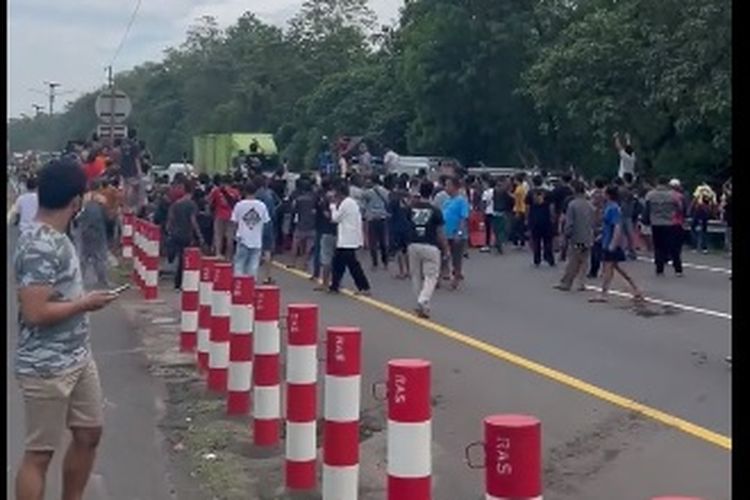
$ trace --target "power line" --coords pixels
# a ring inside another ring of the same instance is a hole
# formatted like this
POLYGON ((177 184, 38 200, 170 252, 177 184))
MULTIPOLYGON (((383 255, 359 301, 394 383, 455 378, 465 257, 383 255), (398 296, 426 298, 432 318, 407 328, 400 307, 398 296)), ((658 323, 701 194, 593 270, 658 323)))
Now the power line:
POLYGON ((129 33, 133 25, 142 2, 142 0, 137 0, 137 2, 130 19, 128 23, 124 34, 120 42, 110 63, 110 67, 113 65, 123 47, 129 33))

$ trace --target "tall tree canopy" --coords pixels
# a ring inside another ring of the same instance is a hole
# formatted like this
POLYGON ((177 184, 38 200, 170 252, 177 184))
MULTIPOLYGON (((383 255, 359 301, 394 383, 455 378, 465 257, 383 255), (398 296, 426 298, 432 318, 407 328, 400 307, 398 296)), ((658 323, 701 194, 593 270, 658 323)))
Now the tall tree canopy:
MULTIPOLYGON (((483 161, 491 165, 539 164, 552 169, 572 163, 591 173, 613 174, 617 160, 610 141, 614 131, 631 131, 641 160, 640 166, 690 179, 726 176, 731 161, 731 6, 728 0, 407 0, 398 26, 379 28, 366 0, 307 0, 283 30, 246 13, 224 30, 210 16, 199 19, 188 31, 184 44, 167 51, 162 62, 149 62, 116 76, 117 85, 133 98, 134 110, 129 123, 136 127, 160 162, 170 162, 190 149, 192 135, 208 132, 261 131, 274 133, 283 152, 298 169, 313 164, 323 136, 364 135, 376 143, 405 153, 451 155, 467 162, 483 161)), ((93 91, 74 102, 60 115, 10 120, 9 135, 14 150, 60 148, 68 139, 86 137, 96 126, 93 91)))

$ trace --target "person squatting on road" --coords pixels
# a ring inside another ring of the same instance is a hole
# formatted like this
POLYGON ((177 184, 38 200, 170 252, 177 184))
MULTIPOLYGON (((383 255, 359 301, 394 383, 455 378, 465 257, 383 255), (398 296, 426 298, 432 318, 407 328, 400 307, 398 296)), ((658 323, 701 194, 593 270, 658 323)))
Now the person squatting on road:
POLYGON ((585 186, 581 181, 574 181, 572 185, 574 197, 568 204, 565 216, 565 222, 563 233, 569 244, 567 264, 564 274, 556 288, 567 292, 573 287, 574 281, 578 281, 577 291, 585 291, 585 284, 586 266, 589 260, 591 249, 594 242, 594 224, 595 210, 592 204, 586 199, 585 186))
POLYGON ((600 295, 590 298, 589 302, 606 302, 608 298, 608 292, 616 271, 626 281, 631 289, 634 301, 639 302, 643 301, 643 296, 636 284, 620 265, 627 259, 623 248, 622 213, 618 202, 619 190, 616 185, 608 186, 605 192, 607 200, 603 215, 602 242, 603 281, 600 295))
POLYGON ((85 172, 74 162, 64 159, 51 161, 39 173, 39 211, 36 219, 19 238, 14 258, 15 277, 19 302, 18 330, 19 334, 14 363, 15 374, 23 395, 26 428, 25 451, 16 478, 16 500, 43 500, 46 475, 54 453, 60 444, 66 426, 72 432, 72 440, 63 460, 63 500, 81 500, 92 469, 103 426, 103 398, 97 367, 91 352, 89 319, 87 313, 101 309, 117 297, 108 291, 96 291, 84 294, 82 274, 74 245, 66 234, 66 230, 74 216, 81 208, 86 186, 85 172))
POLYGON ((444 221, 441 211, 435 208, 429 201, 433 190, 433 184, 427 181, 420 185, 419 197, 411 206, 409 217, 411 229, 411 242, 408 247, 409 267, 411 271, 412 283, 417 299, 416 315, 428 319, 430 311, 430 301, 440 276, 440 269, 441 249, 447 252, 447 242, 443 231, 444 221))

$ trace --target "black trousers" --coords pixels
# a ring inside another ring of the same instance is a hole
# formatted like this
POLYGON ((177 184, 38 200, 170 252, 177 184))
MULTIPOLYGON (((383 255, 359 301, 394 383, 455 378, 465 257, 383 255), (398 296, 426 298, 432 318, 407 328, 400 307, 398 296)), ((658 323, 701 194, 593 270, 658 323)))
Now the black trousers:
POLYGON ((602 243, 601 239, 595 241, 592 247, 591 252, 590 263, 590 267, 588 275, 589 278, 594 278, 598 277, 599 272, 601 264, 602 254, 602 243))
POLYGON ((181 289, 183 276, 184 262, 184 250, 192 245, 190 240, 182 240, 174 238, 170 243, 170 250, 173 254, 173 257, 177 259, 177 267, 174 279, 174 283, 175 289, 181 289))
POLYGON ((368 240, 370 253, 373 267, 377 267, 378 263, 378 250, 380 250, 380 254, 383 266, 387 266, 388 260, 388 248, 386 228, 386 219, 375 219, 368 222, 368 240))
POLYGON ((681 258, 682 247, 684 238, 684 230, 678 225, 673 225, 669 226, 652 226, 652 233, 654 252, 654 257, 657 275, 663 273, 665 265, 668 261, 672 261, 675 272, 681 273, 683 269, 681 258))
POLYGON ((485 214, 485 245, 483 246, 489 247, 491 244, 491 238, 493 234, 494 222, 494 214, 485 214))
POLYGON ((533 261, 535 265, 540 265, 542 258, 542 252, 545 261, 550 265, 554 267, 555 263, 553 248, 553 231, 551 227, 535 227, 531 226, 531 244, 533 252, 533 261))
POLYGON ((335 251, 332 264, 332 281, 330 289, 333 291, 339 291, 342 278, 346 269, 348 269, 355 283, 355 285, 359 291, 370 291, 370 285, 368 280, 356 255, 356 249, 350 248, 337 248, 335 251))

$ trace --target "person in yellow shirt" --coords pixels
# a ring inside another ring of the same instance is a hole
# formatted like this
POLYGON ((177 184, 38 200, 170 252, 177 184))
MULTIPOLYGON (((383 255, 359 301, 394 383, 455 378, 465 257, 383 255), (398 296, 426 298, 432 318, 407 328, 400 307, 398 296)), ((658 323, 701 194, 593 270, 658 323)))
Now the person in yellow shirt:
POLYGON ((523 172, 516 175, 514 182, 513 195, 514 201, 513 214, 514 218, 511 233, 509 239, 517 248, 525 246, 526 238, 526 223, 525 223, 527 207, 526 202, 526 198, 529 188, 523 172))

